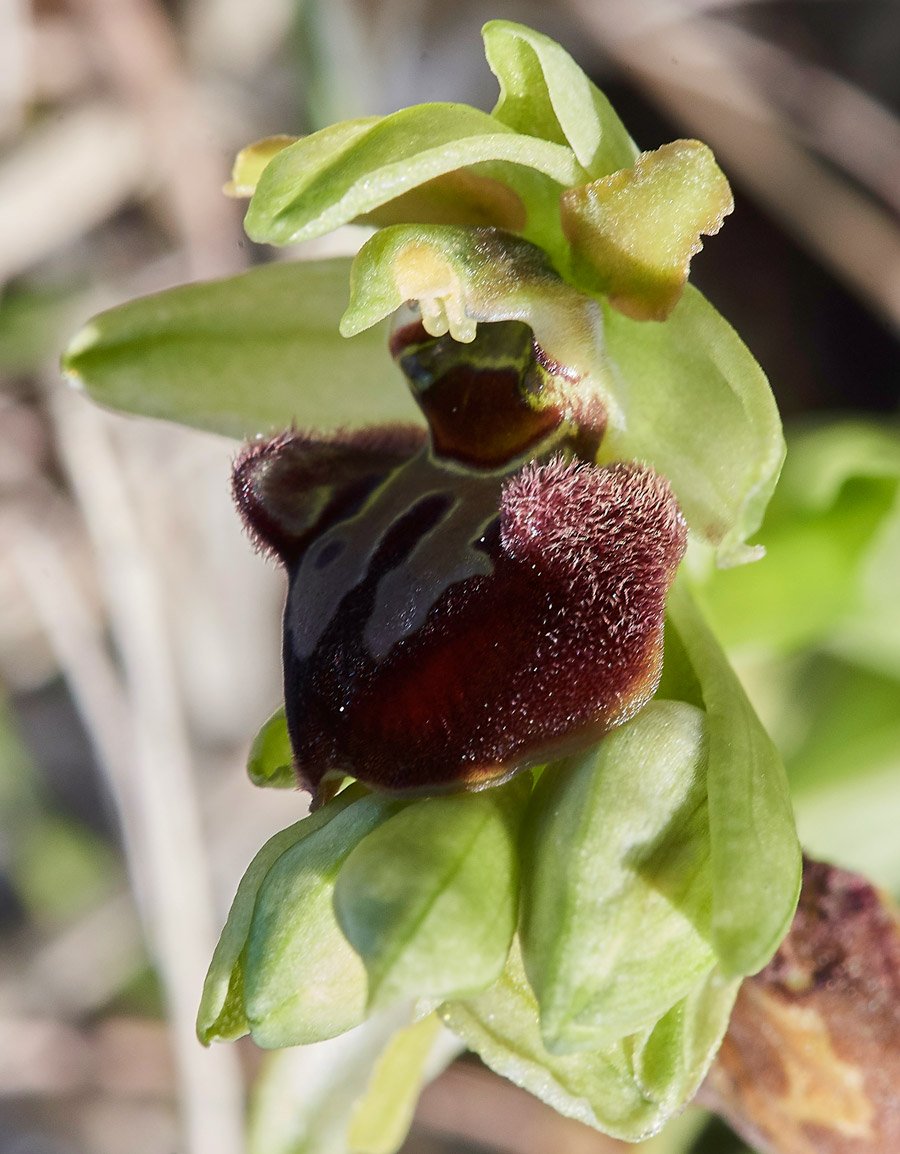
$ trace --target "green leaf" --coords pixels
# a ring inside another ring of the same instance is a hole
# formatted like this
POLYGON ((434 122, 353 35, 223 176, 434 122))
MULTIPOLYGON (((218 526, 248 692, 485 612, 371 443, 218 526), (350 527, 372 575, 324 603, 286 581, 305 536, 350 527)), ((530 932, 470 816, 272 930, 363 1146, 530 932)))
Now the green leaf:
POLYGON ((293 766, 293 754, 287 727, 284 707, 280 706, 264 724, 254 739, 248 758, 247 771, 251 781, 257 786, 296 789, 297 781, 293 766))
POLYGON ((643 458, 670 480, 691 529, 716 547, 720 565, 740 564, 760 555, 743 544, 758 528, 780 471, 784 450, 779 417, 765 375, 736 333, 696 289, 688 285, 679 303, 665 322, 637 322, 604 305, 606 349, 622 384, 621 402, 625 410, 624 429, 612 429, 603 447, 605 458, 643 458))
POLYGON ((361 787, 351 787, 335 797, 327 806, 278 833, 267 841, 248 867, 235 895, 227 921, 215 950, 204 985, 197 1023, 198 1038, 205 1045, 216 1040, 233 1040, 246 1034, 250 1027, 244 1010, 243 954, 250 930, 257 896, 271 868, 283 854, 327 824, 355 800, 367 794, 361 787))
POLYGON ((405 804, 389 797, 370 795, 353 802, 333 818, 281 854, 270 867, 259 887, 243 958, 244 1009, 255 1042, 265 1048, 304 1044, 329 1039, 360 1023, 366 1016, 367 986, 364 966, 341 932, 334 915, 333 898, 338 872, 355 846, 405 804))
POLYGON ((667 628, 675 630, 699 685, 707 715, 709 738, 707 782, 713 892, 712 941, 726 976, 755 973, 769 960, 789 927, 797 903, 801 878, 801 859, 785 772, 778 752, 762 726, 732 668, 690 597, 683 576, 678 576, 669 595, 667 628))
POLYGON ((375 1065, 365 1093, 355 1105, 348 1132, 347 1144, 352 1154, 392 1154, 399 1149, 407 1135, 426 1073, 428 1062, 442 1029, 440 1021, 435 1014, 431 1014, 394 1034, 375 1065))
POLYGON ((795 508, 826 510, 831 506, 848 480, 855 477, 894 479, 900 478, 900 425, 894 417, 877 421, 860 419, 837 421, 795 432, 791 437, 790 456, 779 492, 795 508))
POLYGON ((443 1019, 492 1069, 534 1094, 560 1113, 631 1143, 652 1135, 695 1094, 727 1026, 731 1005, 739 983, 703 982, 662 1021, 658 1035, 651 1029, 608 1048, 568 1055, 552 1055, 542 1044, 536 1000, 527 982, 517 947, 514 943, 505 973, 488 991, 471 1000, 445 1003, 439 1011, 443 1019))
POLYGON ((0 371, 6 376, 33 374, 54 359, 59 345, 78 318, 79 298, 73 290, 6 287, 0 297, 0 371))
POLYGON ((544 1043, 553 1053, 599 1049, 652 1024, 700 983, 716 962, 710 942, 711 886, 705 780, 706 738, 703 712, 691 705, 672 701, 651 702, 635 719, 611 733, 590 753, 571 764, 545 773, 533 799, 521 936, 525 967, 539 1002, 544 1043))
POLYGON ((518 904, 518 857, 516 847, 518 826, 529 791, 529 775, 521 775, 508 784, 476 793, 430 798, 411 804, 367 837, 350 855, 340 874, 334 897, 339 925, 365 963, 369 981, 370 1005, 381 1006, 402 998, 464 996, 485 989, 503 970, 516 923, 518 904))
POLYGON ((729 647, 771 647, 776 653, 787 654, 826 640, 836 630, 850 623, 863 608, 862 564, 893 504, 897 488, 896 482, 867 478, 849 479, 828 509, 814 511, 797 509, 777 490, 758 541, 767 549, 764 563, 749 570, 737 569, 715 574, 697 593, 718 637, 729 647))
POLYGON ((900 614, 895 593, 897 561, 900 556, 900 436, 896 427, 842 422, 791 436, 783 475, 766 515, 759 539, 767 551, 765 564, 751 571, 740 569, 713 575, 697 593, 719 638, 727 646, 769 646, 782 654, 841 635, 841 645, 862 661, 867 653, 883 655, 890 666, 891 651, 900 673, 900 614))
POLYGON ((896 486, 891 507, 879 526, 870 546, 862 557, 858 575, 860 597, 858 610, 836 630, 829 642, 832 649, 857 662, 900 678, 900 600, 897 596, 897 575, 900 570, 900 486, 896 486))
POLYGON ((786 689, 782 707, 803 739, 794 742, 787 764, 801 840, 807 852, 858 872, 896 895, 900 894, 900 840, 896 835, 896 815, 900 810, 900 680, 818 652, 805 660, 786 689))
POLYGON ((408 1006, 377 1015, 339 1037, 300 1047, 289 1047, 267 1054, 254 1084, 249 1121, 248 1154, 357 1154, 363 1150, 392 1151, 391 1140, 401 1135, 422 1083, 438 1075, 462 1048, 457 1039, 443 1030, 434 1038, 434 1016, 410 1027, 408 1006))
MULTIPOLYGON (((263 171, 245 218, 246 233, 255 241, 284 245, 319 236, 367 214, 418 187, 456 170, 478 165, 478 173, 502 180, 521 197, 529 214, 529 232, 549 227, 542 219, 556 203, 550 192, 582 182, 586 175, 567 147, 515 132, 487 114, 464 104, 421 104, 379 119, 334 126, 298 141, 275 156, 263 171)), ((554 235, 559 235, 557 222, 553 221, 554 235)))
POLYGON ((8 829, 4 829, 4 870, 21 900, 36 921, 46 926, 69 923, 100 903, 121 880, 121 866, 112 847, 92 830, 78 822, 43 810, 26 819, 24 813, 18 816, 15 835, 10 839, 8 829))
POLYGON ((857 779, 871 767, 900 761, 900 680, 861 667, 820 651, 808 656, 785 691, 788 696, 784 707, 799 715, 795 731, 803 735, 800 741, 795 740, 787 762, 792 789, 796 793, 810 793, 847 778, 857 779))
POLYGON ((639 152, 609 102, 562 47, 547 37, 523 25, 496 19, 486 24, 482 31, 488 63, 500 83, 501 95, 491 115, 518 132, 569 146, 589 177, 593 179, 631 165, 639 152))
POLYGON ((71 382, 87 391, 98 403, 132 413, 176 421, 234 437, 246 437, 296 424, 322 431, 372 422, 417 420, 418 412, 387 352, 385 331, 373 330, 351 340, 341 339, 337 327, 348 297, 349 259, 267 265, 236 277, 181 287, 131 302, 97 315, 74 337, 63 358, 63 367, 71 382))

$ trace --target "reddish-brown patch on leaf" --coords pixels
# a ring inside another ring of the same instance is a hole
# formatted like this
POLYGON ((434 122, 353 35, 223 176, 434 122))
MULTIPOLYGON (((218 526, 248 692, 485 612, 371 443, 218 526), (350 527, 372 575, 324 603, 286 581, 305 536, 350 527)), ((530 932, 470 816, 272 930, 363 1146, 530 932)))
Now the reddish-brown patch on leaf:
POLYGON ((703 1103, 723 1114, 757 1149, 778 1154, 885 1154, 900 1150, 900 931, 895 907, 860 876, 820 863, 806 861, 799 907, 790 931, 770 965, 743 984, 724 1043, 701 1094, 703 1103))

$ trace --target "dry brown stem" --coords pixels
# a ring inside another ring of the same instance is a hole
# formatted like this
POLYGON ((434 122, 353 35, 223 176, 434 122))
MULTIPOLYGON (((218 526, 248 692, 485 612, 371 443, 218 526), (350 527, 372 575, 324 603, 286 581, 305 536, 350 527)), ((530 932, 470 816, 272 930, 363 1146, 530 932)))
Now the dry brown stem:
POLYGON ((774 1154, 886 1154, 900 1149, 900 925, 895 907, 861 876, 807 859, 799 907, 790 932, 769 966, 743 984, 724 1043, 699 1097, 703 1104, 719 1113, 759 1151, 774 1154))

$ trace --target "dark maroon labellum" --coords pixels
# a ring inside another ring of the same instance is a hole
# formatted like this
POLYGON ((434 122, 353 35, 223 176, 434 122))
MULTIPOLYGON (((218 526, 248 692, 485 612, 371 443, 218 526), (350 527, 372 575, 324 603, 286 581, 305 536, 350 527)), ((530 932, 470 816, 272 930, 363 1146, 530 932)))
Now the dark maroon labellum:
POLYGON ((429 422, 430 437, 415 429, 378 429, 354 436, 313 439, 293 432, 248 448, 235 466, 234 488, 238 506, 260 545, 275 552, 289 573, 283 651, 287 718, 300 783, 318 795, 323 779, 352 775, 372 787, 402 793, 480 788, 585 745, 635 713, 653 695, 660 675, 665 596, 686 545, 686 527, 667 484, 646 467, 624 463, 601 467, 586 462, 603 430, 575 424, 561 401, 560 381, 542 362, 525 325, 482 325, 468 347, 411 326, 395 334, 392 347, 429 422))

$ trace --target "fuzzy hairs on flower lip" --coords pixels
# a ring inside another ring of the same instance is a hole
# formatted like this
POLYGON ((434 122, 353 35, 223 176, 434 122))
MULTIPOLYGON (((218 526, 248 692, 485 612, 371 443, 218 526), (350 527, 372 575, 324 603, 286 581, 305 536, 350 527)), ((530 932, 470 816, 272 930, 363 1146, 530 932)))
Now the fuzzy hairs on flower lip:
MULTIPOLYGON (((600 469, 556 454, 549 462, 532 462, 506 483, 501 514, 501 539, 512 556, 537 559, 592 573, 598 549, 623 570, 652 581, 670 581, 686 547, 687 526, 667 482, 646 465, 619 462, 600 469)), ((594 585, 594 599, 601 593, 599 585, 594 585)))

